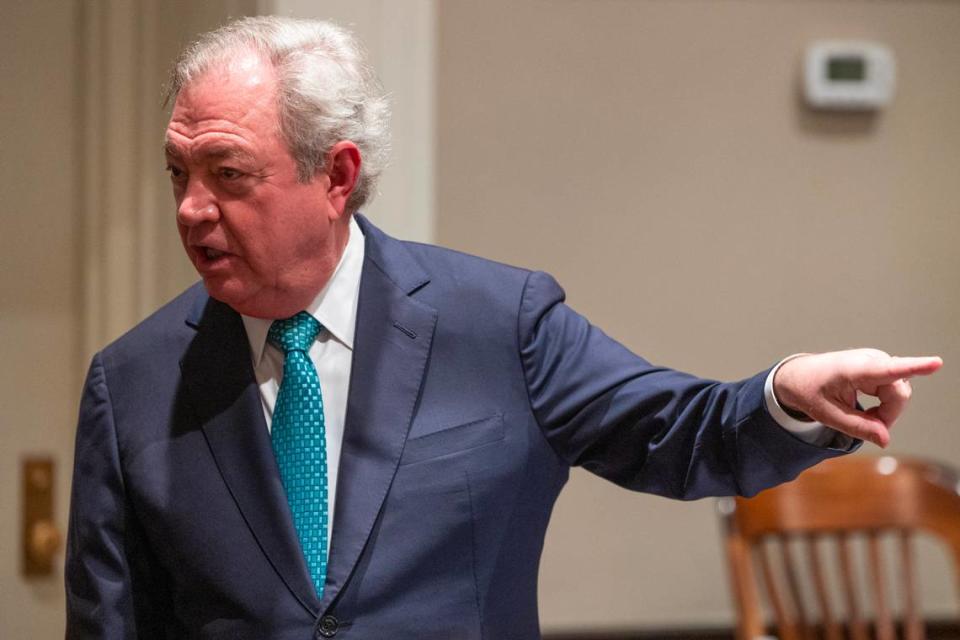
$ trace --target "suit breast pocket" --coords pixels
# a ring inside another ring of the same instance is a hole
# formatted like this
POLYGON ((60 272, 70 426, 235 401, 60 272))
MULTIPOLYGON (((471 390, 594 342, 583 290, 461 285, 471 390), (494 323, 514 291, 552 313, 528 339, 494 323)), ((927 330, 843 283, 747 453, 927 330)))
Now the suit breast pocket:
POLYGON ((504 436, 504 422, 502 413, 487 418, 475 420, 408 439, 405 445, 400 462, 401 466, 411 464, 462 452, 502 440, 504 436))

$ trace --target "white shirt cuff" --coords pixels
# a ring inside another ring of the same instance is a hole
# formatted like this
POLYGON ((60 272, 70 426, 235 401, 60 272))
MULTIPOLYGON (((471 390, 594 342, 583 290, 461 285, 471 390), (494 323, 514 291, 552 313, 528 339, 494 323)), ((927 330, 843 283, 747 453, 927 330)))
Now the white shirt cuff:
POLYGON ((781 405, 775 395, 773 385, 774 377, 781 366, 790 360, 807 354, 800 353, 792 355, 782 360, 771 370, 766 379, 764 387, 765 404, 770 415, 780 426, 808 444, 821 447, 828 446, 833 443, 836 432, 819 422, 799 420, 790 416, 781 405))

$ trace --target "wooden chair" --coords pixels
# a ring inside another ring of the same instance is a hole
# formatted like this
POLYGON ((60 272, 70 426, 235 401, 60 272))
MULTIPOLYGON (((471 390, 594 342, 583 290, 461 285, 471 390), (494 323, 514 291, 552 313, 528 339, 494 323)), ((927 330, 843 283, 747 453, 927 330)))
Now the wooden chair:
POLYGON ((761 583, 773 613, 779 640, 840 640, 895 639, 896 631, 891 595, 886 588, 888 575, 898 577, 902 599, 900 622, 906 640, 922 640, 926 632, 916 593, 915 565, 911 541, 915 533, 924 532, 942 540, 952 557, 956 576, 960 576, 960 494, 957 474, 943 466, 915 459, 856 455, 830 460, 807 471, 794 481, 749 498, 724 499, 720 506, 726 525, 726 545, 738 618, 738 639, 749 640, 765 636, 760 597, 761 583), (855 558, 866 555, 866 572, 856 572, 855 558), (837 555, 827 556, 821 551, 833 542, 837 555), (865 554, 856 554, 854 541, 865 544, 865 554), (895 540, 896 554, 888 553, 891 538, 895 540), (899 565, 897 573, 888 573, 888 564, 899 565), (800 549, 806 565, 795 562, 800 549), (887 562, 889 555, 895 555, 897 562, 887 562))

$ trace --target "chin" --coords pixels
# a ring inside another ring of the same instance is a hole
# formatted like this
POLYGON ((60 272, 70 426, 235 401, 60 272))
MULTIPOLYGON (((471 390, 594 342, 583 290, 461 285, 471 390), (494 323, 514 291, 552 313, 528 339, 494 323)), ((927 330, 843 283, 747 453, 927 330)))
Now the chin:
POLYGON ((210 297, 229 306, 234 310, 244 315, 253 316, 259 315, 251 312, 256 310, 256 296, 250 292, 245 291, 243 287, 239 287, 235 284, 227 283, 213 279, 204 279, 204 285, 210 297))
POLYGON ((285 304, 277 300, 277 296, 264 291, 260 288, 252 289, 235 282, 224 282, 211 279, 205 279, 204 284, 209 296, 229 306, 236 312, 246 316, 267 319, 287 318, 306 307, 295 301, 285 304))

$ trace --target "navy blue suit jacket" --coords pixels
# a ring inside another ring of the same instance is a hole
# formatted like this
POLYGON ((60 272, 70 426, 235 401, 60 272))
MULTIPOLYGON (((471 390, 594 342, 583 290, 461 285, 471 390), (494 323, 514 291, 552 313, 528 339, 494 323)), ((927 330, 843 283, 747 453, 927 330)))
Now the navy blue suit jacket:
POLYGON ((564 304, 564 293, 551 277, 429 246, 395 241, 361 218, 366 239, 352 371, 327 580, 322 601, 314 596, 275 466, 241 317, 196 285, 94 357, 86 383, 79 418, 66 572, 69 638, 195 638, 305 640, 323 633, 346 639, 538 639, 536 584, 541 547, 552 507, 572 465, 580 465, 625 487, 680 499, 753 492, 795 477, 805 467, 842 452, 805 445, 780 428, 763 408, 763 373, 737 383, 718 383, 652 365, 609 338, 564 304))

